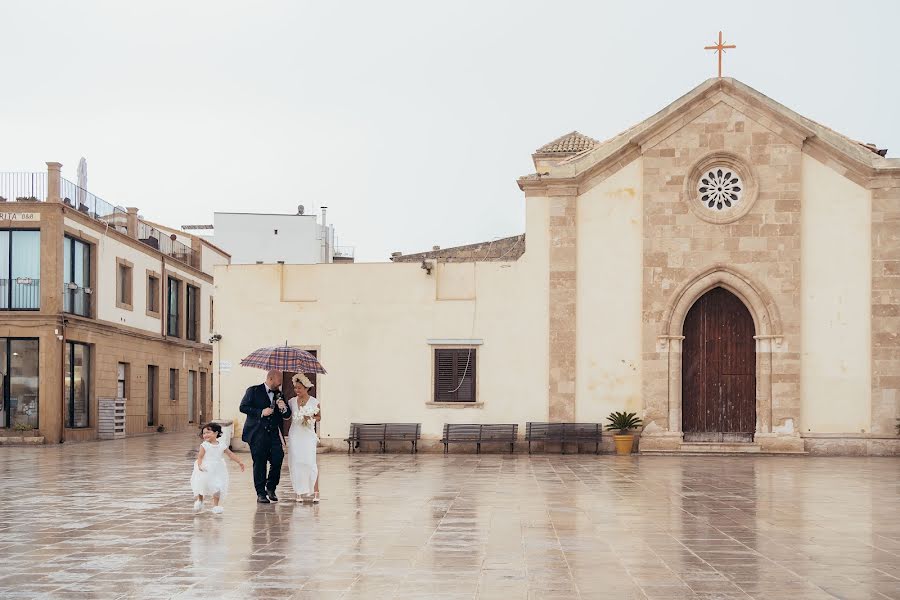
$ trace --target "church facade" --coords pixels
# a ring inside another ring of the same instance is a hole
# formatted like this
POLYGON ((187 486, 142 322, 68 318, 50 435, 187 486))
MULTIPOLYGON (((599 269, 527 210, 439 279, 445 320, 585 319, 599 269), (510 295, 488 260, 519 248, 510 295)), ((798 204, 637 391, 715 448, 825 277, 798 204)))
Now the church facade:
POLYGON ((393 263, 341 265, 230 265, 216 268, 218 322, 222 337, 215 350, 220 367, 219 417, 236 419, 240 391, 260 375, 235 365, 254 348, 283 341, 316 351, 330 373, 319 378, 323 442, 338 447, 352 422, 422 422, 423 438, 437 441, 446 422, 525 422, 531 421, 602 422, 612 410, 636 411, 645 420, 638 447, 642 453, 699 452, 849 454, 900 454, 896 425, 900 412, 900 161, 805 118, 736 80, 713 78, 643 122, 602 144, 575 131, 546 145, 532 155, 537 172, 517 180, 525 196, 526 235, 473 246, 394 257, 393 263))

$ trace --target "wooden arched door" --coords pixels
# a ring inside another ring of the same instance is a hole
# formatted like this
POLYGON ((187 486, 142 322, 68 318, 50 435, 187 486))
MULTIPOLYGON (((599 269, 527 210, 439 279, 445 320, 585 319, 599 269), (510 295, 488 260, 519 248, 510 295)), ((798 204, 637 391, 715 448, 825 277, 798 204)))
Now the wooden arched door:
POLYGON ((751 313, 739 298, 724 288, 716 287, 700 297, 687 313, 683 329, 682 396, 683 431, 685 442, 752 441, 756 426, 756 378, 755 329, 751 313))

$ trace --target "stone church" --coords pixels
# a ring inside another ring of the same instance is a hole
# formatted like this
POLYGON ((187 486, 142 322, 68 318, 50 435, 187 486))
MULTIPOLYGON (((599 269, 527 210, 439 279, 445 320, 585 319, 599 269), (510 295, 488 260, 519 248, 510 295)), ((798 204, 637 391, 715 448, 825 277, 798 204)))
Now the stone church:
POLYGON ((443 422, 524 423, 531 421, 602 422, 612 410, 636 411, 645 420, 638 447, 641 453, 698 452, 848 454, 900 454, 896 426, 900 411, 900 161, 873 145, 855 141, 800 115, 734 79, 711 78, 643 122, 602 143, 573 131, 534 152, 535 173, 519 178, 526 214, 526 234, 504 240, 392 258, 392 263, 340 265, 234 265, 217 267, 217 361, 220 366, 219 417, 238 419, 239 391, 259 379, 259 373, 234 366, 254 348, 289 338, 291 344, 316 351, 330 373, 319 378, 323 442, 339 448, 351 422, 421 422, 425 449, 440 437, 443 422))

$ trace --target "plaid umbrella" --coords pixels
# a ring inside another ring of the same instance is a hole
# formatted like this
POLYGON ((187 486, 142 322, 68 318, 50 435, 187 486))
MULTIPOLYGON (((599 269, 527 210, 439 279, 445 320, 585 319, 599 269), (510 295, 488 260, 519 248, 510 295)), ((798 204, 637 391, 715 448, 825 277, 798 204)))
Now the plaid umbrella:
POLYGON ((258 349, 240 361, 241 366, 252 367, 267 370, 273 370, 303 373, 328 373, 312 353, 295 348, 286 346, 275 346, 258 349))

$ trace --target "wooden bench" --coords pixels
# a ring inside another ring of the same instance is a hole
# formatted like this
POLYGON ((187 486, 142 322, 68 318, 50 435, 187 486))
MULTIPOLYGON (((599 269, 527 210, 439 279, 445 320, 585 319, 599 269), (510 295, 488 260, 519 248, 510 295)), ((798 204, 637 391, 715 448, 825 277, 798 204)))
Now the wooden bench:
POLYGON ((480 453, 482 443, 508 443, 510 447, 510 453, 514 453, 514 444, 517 438, 518 424, 445 424, 441 441, 444 446, 444 454, 449 453, 449 443, 476 443, 476 453, 480 453))
POLYGON ((595 454, 599 454, 599 446, 602 434, 602 423, 559 423, 527 422, 525 438, 528 443, 529 455, 532 450, 531 446, 532 442, 552 442, 561 444, 561 452, 565 454, 565 443, 575 443, 577 452, 577 442, 595 443, 595 454))
POLYGON ((382 453, 386 452, 386 441, 405 441, 411 443, 411 453, 417 453, 417 443, 420 438, 421 428, 421 423, 381 423, 373 424, 351 423, 349 436, 345 440, 348 444, 348 453, 359 447, 360 442, 378 442, 382 453))

